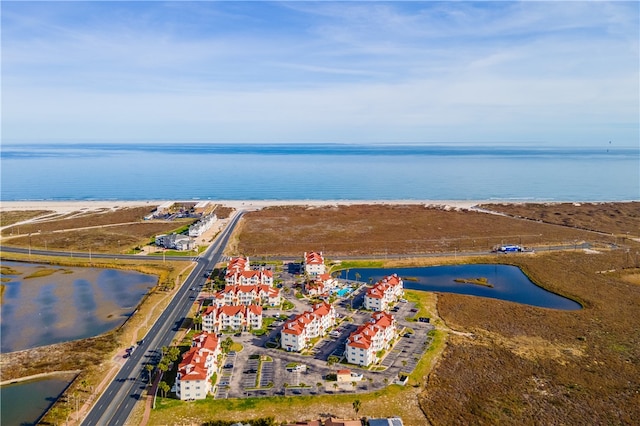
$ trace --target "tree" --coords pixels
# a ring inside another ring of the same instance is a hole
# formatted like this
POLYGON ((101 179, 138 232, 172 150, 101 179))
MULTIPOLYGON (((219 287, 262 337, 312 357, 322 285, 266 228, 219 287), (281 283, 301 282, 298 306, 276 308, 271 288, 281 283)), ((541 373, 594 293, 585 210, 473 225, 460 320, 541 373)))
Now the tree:
POLYGON ((174 347, 170 347, 168 351, 167 357, 170 362, 175 362, 178 358, 180 355, 180 351, 178 347, 172 346, 174 347))
POLYGON ((163 395, 163 397, 166 397, 166 393, 170 390, 170 386, 164 381, 161 381, 158 386, 163 395))
POLYGON ((193 319, 194 327, 195 330, 201 330, 202 328, 203 319, 202 316, 198 315, 193 319))
POLYGON ((228 353, 230 351, 231 347, 233 344, 234 343, 230 336, 226 338, 226 339, 222 341, 221 346, 222 350, 224 353, 228 353))
POLYGON ((328 365, 331 366, 339 362, 339 358, 336 356, 332 355, 328 357, 327 362, 328 365))
POLYGON ((357 399, 353 401, 352 405, 356 415, 357 418, 359 412, 361 408, 361 401, 358 399, 357 399))
POLYGON ((146 364, 145 368, 148 374, 149 382, 151 382, 151 374, 154 369, 154 367, 151 363, 147 363, 149 364, 146 364))
POLYGON ((356 272, 355 275, 355 280, 359 282, 360 278, 361 278, 361 274, 360 274, 356 272))
POLYGON ((164 359, 159 363, 157 368, 164 374, 169 368, 169 366, 165 359, 164 359))

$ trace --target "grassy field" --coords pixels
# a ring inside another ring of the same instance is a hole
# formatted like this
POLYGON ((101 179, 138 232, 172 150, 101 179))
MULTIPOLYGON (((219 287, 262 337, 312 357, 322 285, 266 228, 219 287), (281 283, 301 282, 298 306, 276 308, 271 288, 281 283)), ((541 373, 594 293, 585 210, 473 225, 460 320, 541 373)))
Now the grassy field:
POLYGON ((622 236, 637 234, 640 229, 640 202, 629 202, 625 203, 564 203, 544 205, 528 203, 520 204, 493 204, 480 206, 486 209, 507 214, 514 217, 528 218, 534 220, 571 227, 598 231, 622 236))
POLYGON ((556 225, 523 220, 497 215, 462 210, 458 211, 414 205, 354 205, 346 206, 309 208, 303 206, 275 207, 245 214, 241 224, 234 236, 235 243, 229 249, 229 253, 252 256, 271 255, 301 256, 306 251, 315 250, 324 252, 328 257, 344 255, 424 254, 433 252, 486 251, 497 245, 511 243, 524 245, 571 244, 581 241, 612 243, 614 238, 596 233, 556 225))
POLYGON ((23 221, 31 219, 49 214, 54 213, 53 211, 43 210, 29 210, 27 211, 4 211, 0 212, 0 226, 6 226, 23 221))
MULTIPOLYGON (((2 231, 3 245, 36 249, 91 252, 102 253, 128 253, 151 242, 156 235, 183 231, 197 219, 190 218, 178 219, 171 221, 143 221, 144 216, 154 210, 155 206, 124 208, 115 210, 105 209, 100 212, 76 212, 35 223, 9 227, 2 231)), ((14 212, 2 212, 2 218, 14 221, 25 220, 51 212, 41 210, 37 215, 30 211, 16 211, 14 212)), ((234 209, 218 205, 214 210, 219 219, 227 218, 234 209)))
POLYGON ((625 267, 625 260, 619 251, 594 254, 568 252, 560 254, 519 257, 513 262, 525 270, 534 280, 550 290, 576 299, 585 306, 581 311, 559 311, 453 294, 440 294, 438 301, 438 309, 443 320, 454 329, 473 335, 452 335, 443 358, 432 373, 420 397, 421 405, 433 424, 503 423, 512 424, 634 424, 640 416, 640 286, 636 279, 640 270, 625 267), (613 268, 615 272, 599 273, 613 268))
POLYGON ((320 416, 332 416, 344 418, 352 418, 356 416, 351 405, 355 399, 360 399, 362 406, 358 416, 381 417, 401 414, 406 425, 424 425, 425 419, 416 402, 418 389, 413 387, 403 388, 397 385, 391 385, 386 390, 365 394, 345 394, 310 397, 284 397, 217 400, 209 399, 187 403, 173 399, 159 398, 157 409, 152 411, 149 424, 201 424, 207 420, 213 419, 236 420, 244 418, 274 417, 278 422, 303 419, 316 419, 320 416))
MULTIPOLYGON (((57 250, 107 252, 123 252, 128 249, 148 243, 156 234, 170 232, 191 222, 183 220, 174 222, 146 222, 142 220, 154 207, 123 208, 114 210, 109 209, 87 212, 79 211, 31 223, 8 227, 2 231, 2 245, 57 250)), ((3 212, 18 215, 24 215, 29 216, 31 212, 27 211, 3 212)))

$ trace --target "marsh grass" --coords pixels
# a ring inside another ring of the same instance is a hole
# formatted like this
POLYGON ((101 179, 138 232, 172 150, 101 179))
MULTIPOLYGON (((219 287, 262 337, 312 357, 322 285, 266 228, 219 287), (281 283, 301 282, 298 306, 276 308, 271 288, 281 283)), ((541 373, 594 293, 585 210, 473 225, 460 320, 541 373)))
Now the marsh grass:
MULTIPOLYGON (((273 207, 245 214, 226 252, 232 255, 242 254, 254 257, 267 254, 273 255, 301 257, 306 250, 322 250, 327 257, 335 258, 343 255, 408 256, 428 253, 488 251, 497 245, 510 242, 527 246, 537 245, 570 244, 586 240, 605 243, 614 242, 612 237, 579 229, 466 210, 453 210, 417 205, 351 205, 347 206, 309 208, 305 206, 273 207)), ((338 269, 345 269, 354 264, 343 262, 338 269)))
POLYGON ((625 260, 618 251, 593 254, 579 252, 567 252, 533 257, 519 257, 513 261, 545 288, 580 301, 585 307, 578 311, 559 311, 500 301, 453 294, 439 294, 438 309, 441 316, 450 326, 469 335, 457 334, 451 335, 443 357, 432 372, 420 399, 424 411, 433 424, 469 423, 548 424, 565 423, 568 419, 575 424, 632 424, 640 415, 637 392, 640 388, 640 287, 624 281, 626 276, 637 274, 636 269, 622 269, 625 260), (617 271, 605 274, 597 272, 612 269, 617 271))

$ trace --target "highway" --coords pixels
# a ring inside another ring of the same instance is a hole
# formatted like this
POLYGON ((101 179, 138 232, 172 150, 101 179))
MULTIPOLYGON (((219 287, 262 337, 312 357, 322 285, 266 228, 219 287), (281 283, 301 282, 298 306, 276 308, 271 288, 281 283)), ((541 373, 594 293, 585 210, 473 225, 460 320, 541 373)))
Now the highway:
POLYGON ((194 287, 200 289, 205 280, 204 273, 209 269, 213 269, 216 263, 220 261, 231 234, 243 212, 239 212, 229 223, 216 239, 209 249, 198 258, 196 266, 178 290, 173 299, 136 348, 85 418, 81 424, 86 425, 124 425, 137 401, 141 399, 147 385, 146 378, 147 373, 144 367, 147 363, 159 361, 162 347, 170 345, 182 322, 188 313, 195 300, 196 291, 190 291, 194 287))

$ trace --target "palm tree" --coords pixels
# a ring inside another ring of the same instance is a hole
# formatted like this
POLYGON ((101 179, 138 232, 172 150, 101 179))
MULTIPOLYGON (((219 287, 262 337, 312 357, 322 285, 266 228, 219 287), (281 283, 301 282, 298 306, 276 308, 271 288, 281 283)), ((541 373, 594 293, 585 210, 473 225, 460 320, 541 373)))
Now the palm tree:
POLYGON ((161 381, 158 386, 163 395, 163 397, 166 397, 166 392, 170 390, 170 386, 164 381, 161 381))
POLYGON ((198 315, 193 319, 194 327, 195 331, 203 329, 202 328, 203 319, 202 316, 198 315))
POLYGON ((353 401, 352 405, 355 412, 356 416, 357 417, 361 407, 361 401, 358 399, 357 399, 353 401))
POLYGON ((163 359, 158 365, 158 367, 157 367, 163 374, 167 372, 165 371, 168 371, 169 367, 168 363, 163 359))
POLYGON ((145 368, 147 371, 149 379, 149 382, 151 382, 151 374, 154 369, 154 367, 153 365, 149 363, 150 364, 146 364, 145 368))
POLYGON ((355 275, 355 280, 358 281, 360 280, 361 276, 362 275, 356 272, 355 275))
POLYGON ((167 356, 169 362, 171 363, 176 361, 180 355, 180 349, 177 347, 173 346, 169 348, 167 356))

